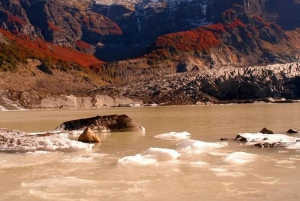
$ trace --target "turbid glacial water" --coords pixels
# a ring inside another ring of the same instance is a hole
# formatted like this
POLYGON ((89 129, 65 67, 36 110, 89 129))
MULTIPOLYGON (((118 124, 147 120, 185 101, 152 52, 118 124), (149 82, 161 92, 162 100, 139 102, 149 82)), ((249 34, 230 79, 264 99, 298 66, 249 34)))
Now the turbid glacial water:
MULTIPOLYGON (((233 140, 238 133, 257 132, 266 127, 278 133, 284 133, 290 128, 300 128, 300 104, 263 104, 261 105, 230 105, 208 106, 189 106, 142 108, 116 108, 88 110, 61 110, 0 112, 0 127, 4 127, 29 132, 35 132, 51 130, 66 120, 70 120, 98 115, 117 114, 126 114, 146 129, 146 133, 122 133, 100 134, 103 141, 91 149, 55 151, 35 151, 24 153, 14 153, 0 152, 0 200, 131 200, 220 200, 224 201, 241 200, 300 200, 300 149, 274 148, 270 149, 249 147, 233 140), (230 138, 228 142, 219 142, 220 137, 230 138)), ((70 136, 72 140, 79 136, 70 136)))

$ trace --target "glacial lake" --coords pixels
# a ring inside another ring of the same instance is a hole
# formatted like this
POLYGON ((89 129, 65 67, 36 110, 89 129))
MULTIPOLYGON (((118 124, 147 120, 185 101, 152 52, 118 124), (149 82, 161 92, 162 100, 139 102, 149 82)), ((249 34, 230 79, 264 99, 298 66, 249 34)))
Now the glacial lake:
MULTIPOLYGON (((277 200, 300 200, 300 149, 272 148, 258 148, 246 146, 244 143, 233 141, 237 134, 249 132, 253 133, 258 132, 265 127, 283 135, 290 128, 300 128, 300 103, 293 104, 259 104, 237 105, 189 106, 124 108, 111 108, 80 110, 52 110, 10 111, 0 112, 0 127, 31 132, 52 130, 64 121, 100 115, 117 114, 126 114, 147 129, 145 133, 133 132, 101 134, 102 142, 91 149, 60 151, 37 151, 14 153, 0 152, 0 200, 58 200, 62 201, 87 200, 91 201, 106 200, 143 200, 148 201, 165 200, 169 201, 190 200, 218 200, 223 201, 246 200, 277 200), (186 132, 190 133, 189 139, 178 139, 168 140, 157 135, 172 132, 186 132), (221 142, 219 138, 228 138, 228 142, 221 142), (175 153, 181 155, 175 159, 171 158, 175 153), (150 154, 145 157, 142 153, 147 150, 150 154), (185 141, 189 143, 191 147, 186 147, 185 141)), ((79 136, 70 136, 75 141, 79 136)), ((298 133, 294 136, 300 137, 298 133)))

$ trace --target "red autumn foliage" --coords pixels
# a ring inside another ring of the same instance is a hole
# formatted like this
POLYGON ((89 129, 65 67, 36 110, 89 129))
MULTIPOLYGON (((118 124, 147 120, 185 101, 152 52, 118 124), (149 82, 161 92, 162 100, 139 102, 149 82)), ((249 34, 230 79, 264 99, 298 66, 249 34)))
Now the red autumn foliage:
POLYGON ((240 27, 245 28, 246 26, 242 21, 238 19, 234 19, 232 22, 227 24, 226 27, 229 29, 240 27))
POLYGON ((263 18, 262 18, 258 16, 253 16, 253 19, 256 19, 257 21, 264 22, 263 18))
POLYGON ((169 34, 162 36, 157 39, 151 52, 148 56, 152 61, 156 61, 162 59, 166 59, 170 57, 174 52, 193 52, 195 51, 200 52, 202 51, 207 52, 211 48, 219 45, 222 42, 218 38, 221 34, 225 32, 224 26, 221 24, 215 24, 217 25, 212 25, 198 28, 193 30, 175 33, 169 34))
POLYGON ((89 24, 89 17, 88 17, 84 15, 82 15, 81 18, 82 22, 86 24, 89 24))
POLYGON ((53 23, 54 22, 48 21, 47 20, 48 28, 54 31, 56 31, 61 32, 62 30, 60 28, 53 24, 53 23))
POLYGON ((216 24, 212 24, 208 26, 204 26, 203 28, 209 30, 213 32, 224 33, 226 32, 224 25, 222 23, 218 23, 216 24))
POLYGON ((104 63, 93 56, 93 55, 82 53, 70 48, 63 47, 46 42, 41 39, 30 40, 29 37, 24 35, 20 37, 14 35, 7 31, 0 29, 0 33, 1 33, 13 43, 17 48, 18 55, 24 59, 29 58, 34 58, 44 60, 50 60, 54 64, 63 61, 69 63, 76 63, 80 65, 85 67, 89 67, 91 65, 104 63))
POLYGON ((27 24, 24 20, 17 16, 13 15, 9 15, 7 21, 13 23, 18 23, 19 25, 23 25, 27 24))
POLYGON ((85 41, 78 40, 77 42, 76 40, 76 45, 81 49, 87 49, 91 48, 91 45, 87 43, 83 42, 85 41))
POLYGON ((266 21, 262 18, 258 16, 254 15, 256 16, 252 16, 252 18, 264 24, 264 25, 269 27, 269 26, 272 24, 266 21))

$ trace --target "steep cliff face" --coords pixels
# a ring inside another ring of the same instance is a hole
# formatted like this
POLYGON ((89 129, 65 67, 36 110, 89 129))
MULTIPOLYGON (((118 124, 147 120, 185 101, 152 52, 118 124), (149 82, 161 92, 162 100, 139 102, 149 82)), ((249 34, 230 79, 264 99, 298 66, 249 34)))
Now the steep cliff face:
MULTIPOLYGON (((246 15, 250 18, 254 16, 261 18, 267 22, 276 24, 285 29, 293 29, 299 26, 298 19, 292 15, 300 11, 299 5, 299 1, 293 0, 284 1, 278 0, 211 0, 158 0, 154 1, 146 0, 130 0, 126 1, 114 0, 107 1, 103 0, 97 2, 92 7, 93 10, 106 16, 113 20, 120 26, 123 31, 123 35, 113 40, 109 40, 105 41, 104 45, 97 48, 97 57, 107 61, 117 60, 121 60, 138 56, 144 53, 157 37, 167 34, 194 29, 204 25, 220 23, 224 23, 224 12, 229 9, 234 9, 239 16, 234 16, 241 18, 241 15, 246 15)), ((244 20, 243 23, 249 23, 244 20)))
MULTIPOLYGON (((298 0, 288 0, 283 2, 282 0, 154 0, 99 0, 95 1, 87 0, 8 0, 0 4, 0 27, 16 34, 24 34, 33 38, 42 38, 52 43, 66 46, 75 47, 81 51, 94 54, 100 59, 106 61, 113 61, 124 60, 137 57, 149 52, 149 48, 154 42, 159 37, 167 34, 191 30, 206 25, 222 23, 225 25, 230 22, 224 19, 224 13, 230 10, 234 9, 234 17, 240 20, 245 24, 249 24, 249 18, 258 17, 268 23, 278 24, 284 30, 293 30, 299 26, 300 22, 293 14, 300 11, 300 5, 298 0)), ((261 31, 266 35, 271 35, 265 30, 261 31)), ((243 36, 235 31, 237 35, 244 39, 243 36)), ((260 27, 256 25, 256 29, 261 32, 260 27)), ((234 49, 236 44, 232 43, 231 45, 234 49)), ((224 44, 228 41, 233 42, 227 38, 224 44)))
POLYGON ((8 0, 0 4, 0 22, 1 28, 8 30, 16 34, 23 34, 28 35, 33 38, 39 37, 55 44, 75 47, 79 50, 90 53, 94 53, 96 45, 108 36, 113 35, 121 35, 122 32, 118 25, 108 18, 100 14, 89 11, 88 8, 91 2, 89 1, 79 1, 39 0, 8 0))
POLYGON ((123 60, 127 58, 139 56, 146 51, 146 50, 156 38, 162 35, 191 29, 218 21, 221 19, 221 13, 232 4, 230 1, 210 0, 164 0, 152 1, 148 0, 126 1, 113 0, 111 1, 97 1, 92 8, 95 12, 105 15, 116 22, 121 28, 124 34, 115 40, 106 41, 105 46, 102 46, 97 49, 97 57, 107 61, 118 60, 123 60), (117 47, 118 51, 114 52, 117 47))

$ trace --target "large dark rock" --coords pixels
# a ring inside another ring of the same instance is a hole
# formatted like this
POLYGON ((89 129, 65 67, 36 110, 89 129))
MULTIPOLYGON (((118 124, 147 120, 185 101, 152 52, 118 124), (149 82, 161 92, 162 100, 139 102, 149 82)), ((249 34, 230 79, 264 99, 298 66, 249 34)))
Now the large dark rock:
POLYGON ((126 115, 109 115, 105 116, 97 116, 89 118, 73 120, 65 122, 55 129, 58 130, 65 130, 69 131, 86 129, 88 127, 92 129, 93 131, 100 132, 121 131, 142 131, 145 129, 144 128, 136 123, 130 118, 126 115))
POLYGON ((298 133, 300 131, 297 129, 290 129, 286 132, 289 133, 298 133))
POLYGON ((244 137, 240 135, 237 135, 235 139, 237 141, 243 142, 247 142, 248 141, 247 138, 244 137))
POLYGON ((267 134, 274 134, 274 132, 266 128, 263 128, 260 132, 260 133, 267 134))

